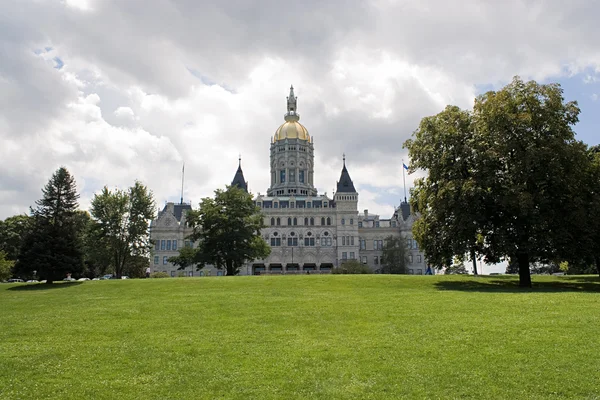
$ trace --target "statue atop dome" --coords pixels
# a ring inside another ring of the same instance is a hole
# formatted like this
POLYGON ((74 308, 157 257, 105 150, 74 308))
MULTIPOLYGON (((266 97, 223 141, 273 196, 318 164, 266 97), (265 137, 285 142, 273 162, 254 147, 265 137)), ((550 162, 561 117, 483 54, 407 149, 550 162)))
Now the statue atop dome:
POLYGON ((294 91, 293 84, 290 88, 290 93, 288 97, 287 98, 287 112, 285 115, 285 121, 290 122, 294 121, 298 121, 300 119, 300 115, 297 112, 297 98, 294 94, 294 91))

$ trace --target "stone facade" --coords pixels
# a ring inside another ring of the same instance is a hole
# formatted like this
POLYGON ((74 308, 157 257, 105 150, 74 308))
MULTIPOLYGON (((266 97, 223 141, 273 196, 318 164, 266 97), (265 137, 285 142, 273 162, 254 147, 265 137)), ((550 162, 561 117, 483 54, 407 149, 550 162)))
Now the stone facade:
MULTIPOLYGON (((424 257, 412 237, 411 230, 414 219, 406 199, 389 219, 382 219, 365 211, 359 214, 358 209, 359 196, 347 169, 345 157, 337 187, 332 197, 326 194, 318 194, 314 184, 314 143, 306 128, 299 122, 300 116, 297 112, 297 100, 292 87, 287 98, 287 112, 284 117, 285 121, 277 130, 271 140, 270 151, 270 171, 271 183, 265 195, 258 194, 255 198, 255 204, 262 210, 266 227, 261 234, 272 250, 268 258, 247 263, 240 271, 241 275, 293 273, 327 273, 347 260, 354 259, 368 265, 374 271, 381 269, 381 257, 384 240, 391 235, 405 237, 410 245, 409 272, 415 274, 425 274, 428 270, 424 257)), ((152 239, 157 241, 152 269, 167 272, 172 276, 177 276, 179 272, 165 260, 178 253, 173 247, 173 243, 189 245, 184 238, 190 233, 185 224, 185 215, 190 205, 168 203, 152 224, 152 239), (168 250, 168 239, 172 244, 168 250)), ((231 184, 247 190, 248 185, 244 178, 241 161, 231 184)), ((218 275, 221 271, 205 268, 204 274, 218 275)), ((188 269, 186 276, 194 273, 188 269)))

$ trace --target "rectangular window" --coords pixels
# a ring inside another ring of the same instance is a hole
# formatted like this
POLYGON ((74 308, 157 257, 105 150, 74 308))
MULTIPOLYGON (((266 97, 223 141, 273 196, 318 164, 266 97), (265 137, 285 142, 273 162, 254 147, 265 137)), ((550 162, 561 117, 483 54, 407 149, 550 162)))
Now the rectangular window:
POLYGON ((304 183, 304 176, 305 172, 304 170, 300 170, 299 173, 299 183, 304 183))
POLYGON ((164 240, 159 241, 161 242, 161 250, 165 250, 166 241, 164 240))
POLYGON ((383 249, 383 240, 379 240, 378 243, 378 249, 381 250, 383 249))
POLYGON ((312 202, 307 202, 306 204, 306 208, 311 208, 312 206, 312 202))
POLYGON ((362 262, 363 264, 367 264, 367 256, 362 256, 362 262))
POLYGON ((392 221, 392 227, 396 227, 396 221, 392 221))
POLYGON ((355 253, 354 252, 350 252, 350 259, 355 259, 355 253))
POLYGON ((377 250, 378 248, 378 242, 377 240, 373 240, 373 250, 377 250))
POLYGON ((155 250, 159 250, 160 246, 160 242, 161 241, 157 240, 155 242, 155 250))
POLYGON ((380 225, 379 221, 375 221, 375 227, 379 228, 380 226, 380 225))
POLYGON ((345 220, 343 217, 341 220, 341 225, 345 225, 345 220))
POLYGON ((354 238, 352 235, 351 240, 351 245, 354 246, 354 238))
POLYGON ((350 221, 350 225, 353 225, 353 220, 351 217, 350 221))
POLYGON ((295 202, 291 202, 290 204, 290 208, 295 208, 295 202))
POLYGON ((171 250, 171 240, 167 240, 166 243, 166 250, 171 250))
POLYGON ((173 240, 172 243, 172 250, 175 250, 173 251, 177 250, 177 240, 173 240))
POLYGON ((342 260, 347 260, 347 252, 342 252, 342 260))
POLYGON ((167 256, 163 256, 163 265, 165 265, 169 262, 168 261, 167 262, 168 258, 167 256))
POLYGON ((362 250, 366 250, 366 241, 365 239, 361 239, 359 242, 360 246, 361 251, 362 250))
POLYGON ((184 241, 184 247, 190 247, 190 241, 184 241))
POLYGON ((408 259, 409 257, 409 263, 411 263, 412 265, 413 261, 413 255, 409 255, 408 259))
POLYGON ((378 256, 374 256, 374 264, 377 265, 379 264, 379 260, 378 256))
POLYGON ((159 256, 154 256, 154 264, 157 265, 159 264, 159 256))
POLYGON ((286 178, 285 174, 285 170, 281 170, 280 173, 280 183, 285 183, 285 178, 286 178))
POLYGON ((312 238, 305 238, 304 241, 305 246, 315 246, 315 238, 311 237, 312 238))
POLYGON ((361 223, 359 220, 358 225, 358 227, 361 228, 363 227, 362 221, 361 223))
POLYGON ((276 238, 276 246, 281 246, 281 238, 276 238))
POLYGON ((288 238, 288 246, 298 246, 298 238, 294 237, 294 238, 289 237, 291 238, 288 238))
POLYGON ((270 240, 271 242, 271 246, 274 247, 275 245, 275 238, 271 238, 270 240))
POLYGON ((421 255, 417 255, 417 263, 421 263, 422 261, 422 257, 421 255))
POLYGON ((345 246, 346 244, 346 240, 344 239, 346 239, 344 235, 342 238, 342 246, 345 246))
POLYGON ((171 271, 170 273, 171 277, 175 277, 175 271, 171 271))
POLYGON ((289 173, 289 182, 295 183, 295 172, 294 170, 290 170, 289 173))

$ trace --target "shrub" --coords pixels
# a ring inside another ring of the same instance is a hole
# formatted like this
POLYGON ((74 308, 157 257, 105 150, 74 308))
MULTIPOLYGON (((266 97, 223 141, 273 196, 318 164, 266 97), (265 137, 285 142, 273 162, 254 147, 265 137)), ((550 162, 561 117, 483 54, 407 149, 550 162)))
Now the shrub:
POLYGON ((166 272, 162 272, 158 271, 150 274, 150 278, 168 278, 169 276, 166 272))
POLYGON ((14 261, 8 260, 6 258, 6 254, 4 251, 0 251, 0 282, 7 280, 11 277, 12 273, 12 269, 14 265, 14 261))
POLYGON ((355 260, 351 260, 349 261, 343 262, 341 266, 332 270, 332 274, 372 274, 373 272, 368 265, 363 264, 355 260))

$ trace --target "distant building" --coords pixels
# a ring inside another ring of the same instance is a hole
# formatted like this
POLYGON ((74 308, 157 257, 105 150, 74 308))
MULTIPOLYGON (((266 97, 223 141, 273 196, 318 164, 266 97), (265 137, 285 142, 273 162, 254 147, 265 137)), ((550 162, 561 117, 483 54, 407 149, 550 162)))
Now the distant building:
MULTIPOLYGON (((255 198, 255 204, 263 211, 266 227, 261 233, 264 239, 271 247, 271 254, 266 259, 250 261, 241 271, 242 275, 266 273, 327 273, 347 260, 358 260, 377 272, 380 268, 384 241, 389 235, 406 237, 409 245, 409 272, 413 274, 426 274, 427 263, 412 237, 411 229, 414 219, 406 199, 389 219, 382 219, 377 215, 358 213, 358 195, 346 165, 345 156, 335 194, 331 197, 326 194, 318 194, 314 184, 314 142, 307 129, 299 122, 300 116, 297 112, 297 100, 292 86, 287 101, 287 112, 284 117, 285 121, 275 132, 270 145, 270 185, 265 195, 258 194, 255 198)), ((160 242, 155 249, 153 270, 166 271, 172 276, 177 276, 176 267, 169 264, 166 260, 177 253, 177 249, 173 249, 173 242, 186 244, 185 237, 191 232, 185 225, 185 214, 191 205, 168 203, 152 225, 152 239, 160 242), (169 239, 172 247, 167 249, 169 239)), ((248 186, 240 163, 231 184, 248 191, 248 186)), ((221 272, 208 267, 206 273, 214 275, 221 272)))

